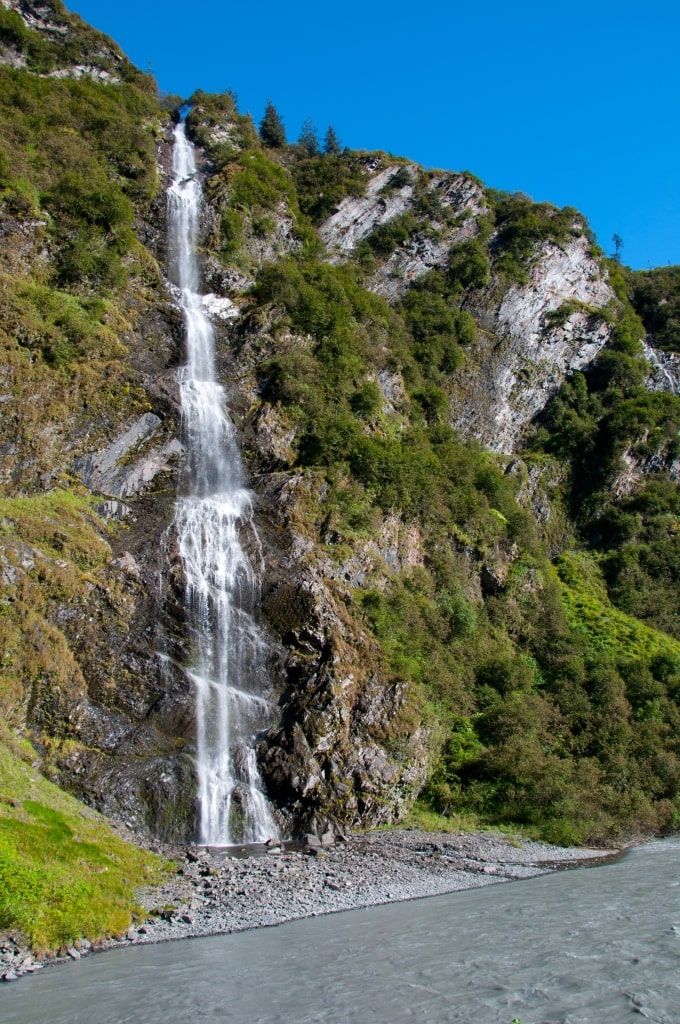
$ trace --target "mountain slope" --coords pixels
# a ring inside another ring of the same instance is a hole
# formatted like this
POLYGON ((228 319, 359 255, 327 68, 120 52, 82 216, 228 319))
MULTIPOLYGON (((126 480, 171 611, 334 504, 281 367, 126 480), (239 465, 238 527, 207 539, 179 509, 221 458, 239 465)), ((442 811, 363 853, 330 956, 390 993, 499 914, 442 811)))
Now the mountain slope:
MULTIPOLYGON (((205 200, 202 255, 207 308, 216 325, 220 365, 254 489, 264 558, 262 618, 270 643, 269 669, 280 703, 279 719, 257 746, 261 768, 284 828, 293 831, 394 822, 419 800, 439 813, 471 812, 484 821, 518 821, 562 842, 665 829, 676 821, 679 796, 678 433, 680 406, 671 371, 653 373, 646 359, 671 346, 653 314, 663 299, 600 252, 579 212, 489 190, 467 173, 432 171, 382 153, 320 152, 315 140, 266 147, 250 118, 238 112, 232 95, 195 94, 187 124, 202 161, 205 200)), ((175 375, 183 357, 178 304, 163 274, 170 117, 157 103, 150 79, 131 68, 115 46, 54 3, 3 0, 0 21, 4 58, 0 137, 0 285, 3 289, 2 513, 0 527, 5 653, 0 701, 12 726, 34 738, 46 773, 93 805, 147 833, 183 840, 193 835, 195 720, 182 613, 183 578, 170 527, 183 457, 175 375)))

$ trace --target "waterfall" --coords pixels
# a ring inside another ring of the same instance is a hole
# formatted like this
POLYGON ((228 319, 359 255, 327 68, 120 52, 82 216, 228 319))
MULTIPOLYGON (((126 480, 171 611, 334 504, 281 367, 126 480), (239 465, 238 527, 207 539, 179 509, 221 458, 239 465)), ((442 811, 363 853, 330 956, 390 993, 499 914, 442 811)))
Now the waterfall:
POLYGON ((272 712, 265 695, 268 683, 265 662, 265 643, 253 615, 259 597, 257 576, 240 538, 248 535, 255 552, 260 548, 253 521, 252 496, 246 486, 234 428, 227 411, 225 391, 216 380, 214 333, 200 294, 200 273, 196 248, 202 199, 193 147, 181 121, 174 131, 173 180, 168 197, 170 278, 179 290, 185 325, 187 361, 179 376, 183 437, 187 458, 184 493, 176 502, 174 523, 185 579, 185 607, 192 662, 186 672, 195 689, 196 704, 199 843, 224 846, 237 842, 261 842, 279 834, 261 788, 254 750, 255 737, 267 724, 272 712))

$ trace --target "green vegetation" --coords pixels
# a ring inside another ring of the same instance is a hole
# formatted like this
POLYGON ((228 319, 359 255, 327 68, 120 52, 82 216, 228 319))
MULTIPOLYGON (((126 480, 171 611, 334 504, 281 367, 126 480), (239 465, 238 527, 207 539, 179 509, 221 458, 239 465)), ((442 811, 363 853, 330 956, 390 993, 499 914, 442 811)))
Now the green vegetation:
POLYGON ((644 383, 647 367, 641 353, 642 325, 631 309, 626 307, 614 326, 611 342, 585 373, 575 373, 548 406, 533 443, 534 447, 559 457, 568 468, 565 502, 582 540, 599 553, 610 597, 618 608, 680 639, 677 596, 680 579, 678 516, 680 509, 677 484, 669 475, 668 468, 680 452, 680 398, 667 392, 649 392, 644 383), (625 468, 624 458, 647 469, 618 497, 611 487, 625 468))
MULTIPOLYGON (((452 248, 448 267, 420 277, 393 308, 362 288, 368 257, 383 259, 421 227, 415 207, 378 230, 360 248, 353 263, 331 267, 310 254, 282 260, 259 271, 250 316, 267 307, 275 338, 297 332, 305 344, 283 344, 259 367, 263 398, 280 406, 295 431, 295 472, 321 474, 326 483, 313 515, 333 537, 338 549, 374 532, 382 514, 395 511, 418 524, 425 554, 422 567, 356 593, 355 606, 381 648, 388 674, 410 684, 410 712, 430 723, 436 747, 430 778, 416 812, 500 824, 513 823, 556 842, 609 841, 630 833, 673 827, 680 807, 677 681, 679 648, 663 630, 676 630, 677 588, 677 487, 655 478, 646 497, 616 500, 609 489, 624 451, 674 453, 678 427, 676 399, 646 391, 639 341, 642 326, 625 299, 612 311, 584 311, 612 323, 612 341, 588 374, 574 375, 551 405, 532 445, 536 460, 548 455, 567 466, 562 517, 596 545, 597 559, 559 561, 559 577, 548 560, 531 515, 516 502, 519 483, 494 457, 459 439, 449 428, 448 380, 478 332, 474 318, 460 306, 473 290, 485 288, 493 271, 521 280, 537 245, 549 239, 560 245, 585 231, 575 210, 533 205, 525 196, 492 196, 497 235, 484 223, 480 235, 452 248), (617 547, 602 544, 605 530, 638 539, 621 564, 617 547), (400 398, 387 401, 379 382, 390 373, 398 373, 406 388, 400 398), (641 579, 654 582, 649 598, 631 599, 641 579), (470 582, 481 574, 482 595, 470 582)), ((295 158, 311 196, 314 171, 327 157, 295 158)), ((576 306, 556 313, 566 319, 576 306)))
POLYGON ((6 208, 20 218, 46 218, 53 259, 52 281, 59 286, 89 294, 96 289, 120 289, 127 277, 126 260, 138 245, 131 230, 135 203, 146 202, 155 194, 156 182, 153 129, 141 127, 140 121, 158 116, 154 100, 135 85, 104 86, 87 78, 52 80, 0 67, 0 192, 6 208))
POLYGON ((365 190, 367 175, 364 164, 360 156, 347 150, 340 152, 331 141, 330 149, 327 145, 323 155, 311 155, 304 153, 293 165, 292 172, 297 192, 300 209, 317 225, 321 223, 334 213, 339 203, 348 196, 361 196, 365 190))
POLYGON ((509 278, 521 283, 525 281, 527 263, 538 244, 548 241, 563 244, 571 238, 581 235, 587 230, 583 217, 572 207, 557 208, 547 203, 538 204, 522 193, 492 193, 497 233, 494 243, 494 249, 497 256, 497 269, 507 274, 509 278))
POLYGON ((629 297, 646 330, 651 336, 655 345, 669 352, 680 352, 680 267, 675 266, 657 268, 647 271, 632 271, 622 268, 626 283, 629 297))
POLYGON ((20 932, 36 951, 56 951, 87 937, 91 942, 124 933, 137 909, 134 887, 159 883, 170 869, 159 857, 121 840, 101 817, 40 776, 36 768, 36 755, 29 745, 7 734, 4 725, 0 730, 0 776, 3 785, 0 795, 0 931, 20 932))
POLYGON ((40 356, 49 366, 64 369, 89 357, 113 357, 122 355, 124 351, 115 333, 105 322, 111 311, 111 305, 99 298, 83 299, 28 278, 0 278, 0 293, 5 301, 2 330, 17 341, 20 347, 40 356))
MULTIPOLYGON (((28 56, 29 71, 0 66, 0 212, 4 233, 0 249, 0 346, 2 350, 4 399, 0 412, 0 431, 12 440, 14 467, 5 483, 9 490, 31 489, 39 480, 66 483, 61 457, 65 433, 72 430, 84 437, 96 422, 106 426, 149 406, 127 358, 128 349, 121 339, 132 337, 134 319, 159 283, 158 267, 133 235, 133 218, 146 214, 157 190, 155 146, 160 117, 152 80, 132 67, 110 41, 55 4, 55 17, 65 25, 65 34, 54 37, 23 27, 13 44, 28 56), (88 61, 116 78, 109 83, 88 77, 45 78, 44 68, 67 68, 76 60, 87 67, 88 61)), ((2 10, 3 25, 17 20, 16 12, 2 10)))
MULTIPOLYGON (((188 100, 191 108, 186 119, 187 126, 193 140, 207 151, 215 169, 219 170, 236 158, 241 150, 257 148, 259 144, 259 137, 251 116, 239 114, 236 106, 237 98, 231 90, 220 94, 208 94, 197 89, 188 100)), ((175 97, 175 107, 181 107, 184 102, 175 97)))
POLYGON ((109 546, 100 533, 91 498, 71 491, 54 491, 43 494, 0 500, 0 558, 5 569, 5 581, 0 602, 0 646, 2 653, 0 684, 0 707, 5 721, 19 726, 25 721, 48 733, 68 731, 68 711, 85 693, 85 683, 66 636, 54 623, 54 606, 65 601, 72 607, 91 606, 94 588, 103 584, 98 574, 110 554, 109 546))
POLYGON ((60 26, 62 32, 49 34, 27 27, 19 14, 15 10, 0 9, 0 42, 10 49, 23 56, 29 71, 42 74, 76 65, 87 65, 91 63, 115 78, 131 84, 152 95, 154 90, 153 80, 133 66, 114 42, 87 24, 77 15, 69 13, 60 0, 50 0, 52 15, 49 20, 60 26))
POLYGON ((280 148, 286 146, 286 137, 285 130, 282 119, 272 102, 268 100, 263 118, 260 124, 260 137, 264 145, 271 148, 280 148))

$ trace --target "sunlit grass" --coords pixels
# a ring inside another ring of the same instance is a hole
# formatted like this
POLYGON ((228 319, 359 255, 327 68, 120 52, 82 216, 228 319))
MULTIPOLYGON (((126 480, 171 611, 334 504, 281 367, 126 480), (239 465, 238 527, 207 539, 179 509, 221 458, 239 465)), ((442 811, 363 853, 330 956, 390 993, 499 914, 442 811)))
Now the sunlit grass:
POLYGON ((130 924, 135 906, 134 887, 160 882, 170 867, 157 856, 122 840, 100 815, 75 800, 39 775, 33 764, 37 757, 29 744, 19 742, 1 730, 0 741, 0 931, 20 932, 35 951, 57 950, 85 937, 92 941, 123 933, 130 924))
POLYGON ((680 657, 680 642, 660 631, 650 627, 631 616, 615 608, 609 600, 604 580, 595 560, 585 554, 562 554, 556 562, 562 586, 562 599, 569 622, 574 632, 585 640, 588 649, 593 652, 616 657, 645 658, 661 655, 676 658, 680 657))

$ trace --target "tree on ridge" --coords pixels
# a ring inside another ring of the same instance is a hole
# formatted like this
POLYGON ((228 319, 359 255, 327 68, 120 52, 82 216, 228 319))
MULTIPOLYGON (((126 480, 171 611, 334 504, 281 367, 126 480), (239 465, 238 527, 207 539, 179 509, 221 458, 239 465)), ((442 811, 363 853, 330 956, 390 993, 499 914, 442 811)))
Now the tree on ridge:
POLYGON ((264 115, 259 128, 260 138, 265 145, 272 148, 283 148, 286 144, 286 137, 285 130, 282 119, 271 100, 268 99, 264 115))

